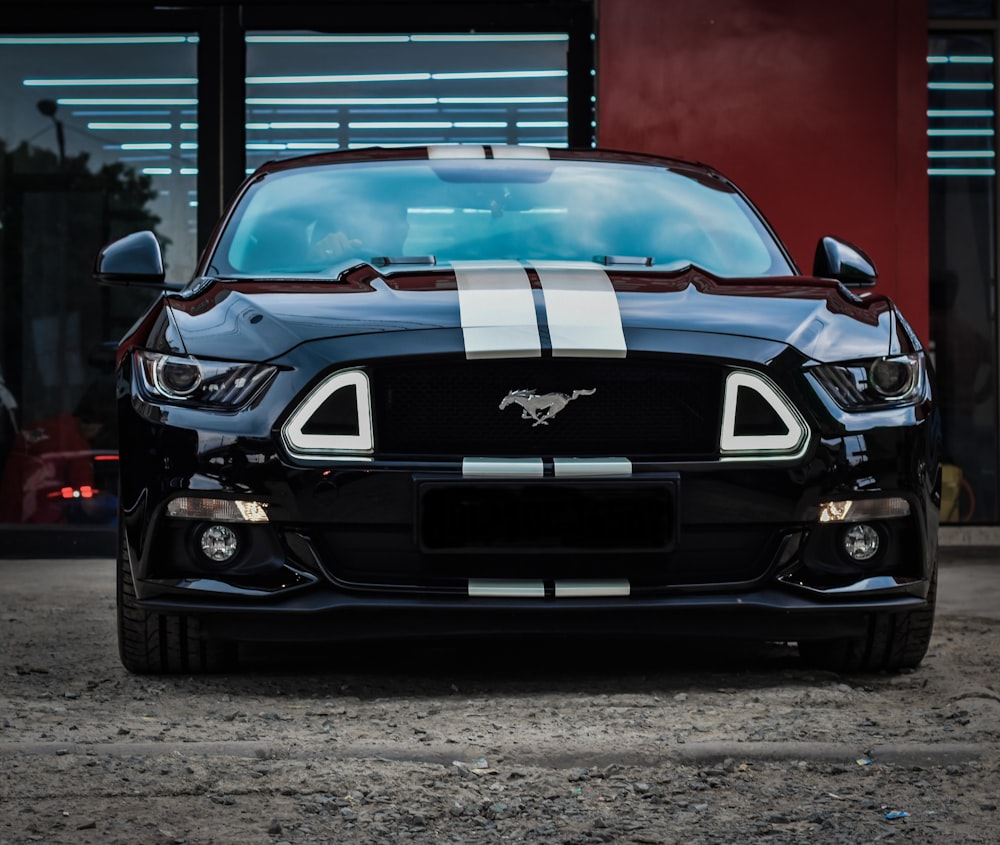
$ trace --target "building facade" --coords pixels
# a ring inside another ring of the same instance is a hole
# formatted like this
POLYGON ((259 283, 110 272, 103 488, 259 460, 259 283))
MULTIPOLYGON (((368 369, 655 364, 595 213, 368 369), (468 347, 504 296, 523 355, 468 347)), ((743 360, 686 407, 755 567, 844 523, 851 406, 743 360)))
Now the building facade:
POLYGON ((96 288, 88 274, 99 246, 131 230, 154 229, 165 246, 168 279, 185 281, 226 199, 258 164, 270 158, 374 144, 499 143, 612 147, 698 159, 721 169, 754 197, 802 267, 809 268, 818 237, 833 233, 863 246, 880 267, 879 287, 901 305, 919 336, 934 350, 947 424, 944 520, 976 541, 990 541, 1000 522, 998 475, 995 163, 995 4, 981 1, 849 0, 835 5, 753 0, 564 0, 496 3, 246 4, 200 2, 171 8, 133 2, 81 8, 41 0, 0 27, 0 243, 0 531, 6 554, 109 553, 114 548, 116 451, 110 379, 115 344, 152 296, 148 291, 96 288))

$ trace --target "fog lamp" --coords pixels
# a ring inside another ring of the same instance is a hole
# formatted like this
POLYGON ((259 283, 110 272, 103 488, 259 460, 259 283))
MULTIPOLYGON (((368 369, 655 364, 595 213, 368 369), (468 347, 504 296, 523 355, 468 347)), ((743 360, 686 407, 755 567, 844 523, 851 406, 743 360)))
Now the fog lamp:
POLYGON ((209 560, 219 563, 224 563, 232 559, 237 553, 239 544, 236 532, 227 525, 219 524, 214 524, 207 527, 200 535, 200 547, 202 552, 209 560))
POLYGON ((842 541, 844 550, 851 559, 857 561, 868 561, 878 553, 880 543, 878 532, 868 524, 856 523, 845 529, 842 535, 842 541))

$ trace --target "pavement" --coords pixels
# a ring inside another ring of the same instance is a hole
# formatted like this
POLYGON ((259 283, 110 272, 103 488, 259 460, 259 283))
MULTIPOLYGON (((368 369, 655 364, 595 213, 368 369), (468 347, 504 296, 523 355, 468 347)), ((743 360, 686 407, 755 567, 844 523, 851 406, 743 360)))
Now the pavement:
POLYGON ((1000 621, 1000 547, 954 547, 939 547, 939 580, 937 612, 943 615, 959 615, 985 618, 1000 621))

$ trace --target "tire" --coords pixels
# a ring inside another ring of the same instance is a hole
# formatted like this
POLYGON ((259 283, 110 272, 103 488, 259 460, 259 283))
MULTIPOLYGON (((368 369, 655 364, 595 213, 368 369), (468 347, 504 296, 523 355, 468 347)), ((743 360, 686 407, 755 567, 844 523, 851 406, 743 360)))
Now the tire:
POLYGON ((810 665, 840 673, 894 672, 919 666, 928 649, 933 629, 936 602, 937 568, 935 564, 925 607, 904 613, 881 613, 871 615, 868 621, 868 630, 865 636, 840 638, 831 640, 803 641, 798 644, 800 655, 810 665))
POLYGON ((234 644, 206 639, 201 636, 200 624, 196 618, 181 614, 151 613, 140 607, 136 597, 127 544, 123 530, 119 528, 117 571, 117 618, 119 653, 122 664, 129 672, 137 674, 194 674, 223 671, 234 666, 236 650, 234 644))

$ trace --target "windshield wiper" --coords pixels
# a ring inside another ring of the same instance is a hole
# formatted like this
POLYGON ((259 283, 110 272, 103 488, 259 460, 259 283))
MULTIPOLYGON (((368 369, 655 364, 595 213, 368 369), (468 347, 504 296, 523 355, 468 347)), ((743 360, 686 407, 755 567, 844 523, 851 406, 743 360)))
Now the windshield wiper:
POLYGON ((653 257, 649 256, 632 256, 610 255, 604 255, 602 256, 594 256, 595 263, 602 264, 606 266, 616 265, 647 266, 653 266, 654 262, 653 257))
POLYGON ((373 266, 380 267, 404 265, 433 266, 437 264, 435 255, 421 255, 407 256, 403 256, 380 256, 372 257, 370 261, 373 266))

